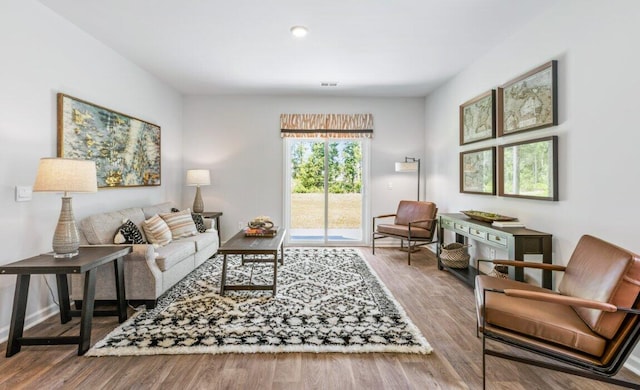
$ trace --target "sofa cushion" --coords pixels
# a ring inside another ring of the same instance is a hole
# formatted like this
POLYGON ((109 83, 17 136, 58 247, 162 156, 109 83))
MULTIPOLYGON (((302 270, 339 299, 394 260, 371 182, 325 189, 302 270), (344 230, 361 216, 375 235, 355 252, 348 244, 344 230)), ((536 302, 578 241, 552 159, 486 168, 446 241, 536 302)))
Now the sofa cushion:
POLYGON ((195 253, 196 245, 192 242, 184 240, 177 241, 174 241, 170 244, 156 249, 157 256, 156 258, 156 262, 159 268, 164 272, 187 258, 195 253))
POLYGON ((142 233, 138 227, 131 220, 127 219, 118 229, 114 238, 113 242, 116 244, 146 244, 147 242, 143 237, 142 233))
POLYGON ((198 232, 192 217, 190 209, 187 209, 182 211, 160 214, 160 216, 167 224, 171 232, 172 238, 175 239, 196 235, 198 232))
MULTIPOLYGON (((640 290, 640 259, 633 253, 592 236, 584 235, 576 246, 558 287, 560 294, 608 303, 622 307, 632 307, 640 290)), ((596 332, 607 338, 612 338, 617 332, 625 316, 623 312, 608 313, 593 309, 576 307, 574 311, 596 332)))
POLYGON ((147 238, 150 243, 157 244, 160 246, 166 245, 172 241, 172 235, 168 225, 159 215, 155 215, 150 218, 142 223, 143 228, 146 234, 147 238))
POLYGON ((195 247, 197 251, 200 251, 207 247, 213 243, 218 241, 217 232, 213 231, 214 232, 208 232, 195 235, 196 236, 187 237, 180 239, 180 242, 191 242, 195 243, 195 247))
POLYGON ((486 302, 483 302, 483 289, 517 289, 550 293, 550 291, 536 286, 520 282, 483 275, 476 277, 476 300, 480 318, 482 314, 483 305, 486 305, 486 322, 491 325, 511 330, 532 337, 548 341, 587 353, 594 356, 602 356, 606 346, 607 340, 591 330, 570 306, 555 303, 536 301, 534 305, 532 301, 522 298, 511 297, 501 293, 487 292, 486 297, 486 302))
POLYGON ((128 219, 138 226, 146 219, 141 208, 128 208, 123 210, 101 213, 89 216, 80 221, 79 226, 86 239, 89 244, 96 245, 113 244, 113 239, 116 232, 122 224, 124 220, 128 219))
POLYGON ((144 207, 142 209, 145 219, 148 219, 157 214, 162 214, 171 212, 171 209, 174 207, 172 202, 166 202, 164 203, 158 204, 150 206, 144 207))

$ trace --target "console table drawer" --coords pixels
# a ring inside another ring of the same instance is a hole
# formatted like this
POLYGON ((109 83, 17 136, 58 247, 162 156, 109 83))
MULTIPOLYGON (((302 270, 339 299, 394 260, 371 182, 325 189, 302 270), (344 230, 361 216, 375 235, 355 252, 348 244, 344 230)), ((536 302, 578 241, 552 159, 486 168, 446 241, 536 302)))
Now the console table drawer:
POLYGON ((478 230, 473 228, 469 228, 469 233, 473 236, 483 239, 487 240, 487 233, 483 231, 478 230))
POLYGON ((454 228, 457 230, 462 231, 468 233, 469 231, 469 226, 457 223, 454 223, 454 228))
POLYGON ((489 233, 487 236, 488 241, 489 241, 502 246, 507 247, 507 242, 506 238, 505 238, 489 233))
POLYGON ((442 228, 448 229, 452 229, 454 228, 453 224, 454 225, 453 221, 447 220, 442 218, 441 223, 442 228))

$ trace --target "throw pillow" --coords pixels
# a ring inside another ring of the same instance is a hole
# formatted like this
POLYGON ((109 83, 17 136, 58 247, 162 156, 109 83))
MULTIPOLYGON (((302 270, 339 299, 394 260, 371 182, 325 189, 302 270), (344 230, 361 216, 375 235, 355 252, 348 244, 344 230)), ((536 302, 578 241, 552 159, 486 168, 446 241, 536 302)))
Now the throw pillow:
POLYGON ((206 232, 207 229, 204 223, 204 220, 202 215, 197 213, 192 213, 191 215, 196 227, 197 231, 200 233, 206 232))
POLYGON ((127 219, 118 229, 114 238, 113 242, 116 244, 145 244, 147 243, 144 239, 141 232, 135 224, 131 220, 127 219))
POLYGON ((196 226, 192 217, 190 209, 187 209, 182 211, 164 214, 160 214, 160 217, 165 221, 169 228, 173 239, 177 239, 183 237, 192 236, 198 233, 196 226))
POLYGON ((156 214, 152 217, 144 221, 142 225, 148 239, 150 243, 157 244, 161 246, 166 245, 172 241, 172 235, 168 225, 161 217, 156 214))

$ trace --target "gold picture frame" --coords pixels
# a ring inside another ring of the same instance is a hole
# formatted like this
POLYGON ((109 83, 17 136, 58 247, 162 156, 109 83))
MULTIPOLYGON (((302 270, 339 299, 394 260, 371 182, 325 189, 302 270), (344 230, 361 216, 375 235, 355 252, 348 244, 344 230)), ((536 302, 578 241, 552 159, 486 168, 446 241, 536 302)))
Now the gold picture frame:
POLYGON ((57 152, 58 157, 81 159, 96 161, 98 188, 109 188, 151 186, 161 186, 161 161, 160 126, 72 97, 62 93, 57 93, 57 125, 58 129, 57 152))

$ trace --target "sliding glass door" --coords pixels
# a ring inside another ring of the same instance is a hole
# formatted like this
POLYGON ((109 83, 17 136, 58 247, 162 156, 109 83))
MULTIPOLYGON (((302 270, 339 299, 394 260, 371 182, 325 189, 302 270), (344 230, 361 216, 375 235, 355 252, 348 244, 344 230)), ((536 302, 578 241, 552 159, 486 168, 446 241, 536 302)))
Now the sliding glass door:
POLYGON ((289 138, 285 140, 286 182, 285 218, 289 234, 288 242, 294 244, 361 244, 365 242, 366 198, 365 194, 368 139, 319 139, 289 138))

